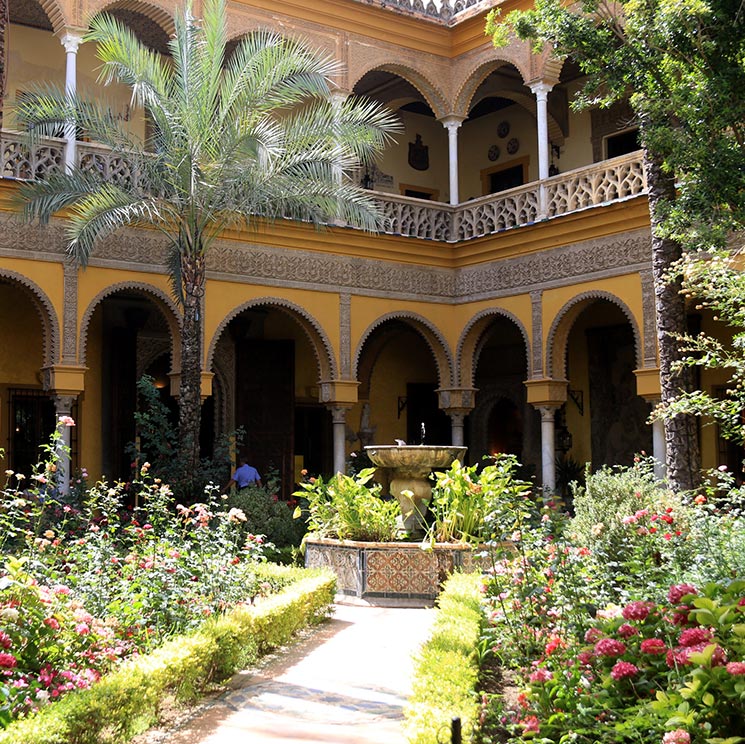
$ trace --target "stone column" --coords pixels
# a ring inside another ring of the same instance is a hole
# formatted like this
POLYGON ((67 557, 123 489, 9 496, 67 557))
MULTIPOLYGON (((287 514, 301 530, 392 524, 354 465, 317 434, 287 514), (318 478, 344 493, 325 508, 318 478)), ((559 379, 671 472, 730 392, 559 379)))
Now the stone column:
POLYGON ((464 446, 464 425, 465 413, 461 412, 454 412, 448 414, 451 420, 451 444, 455 446, 464 446))
POLYGON ((336 473, 345 473, 346 467, 346 453, 345 449, 346 433, 346 416, 347 408, 340 406, 331 406, 330 409, 332 414, 333 430, 333 468, 336 473))
POLYGON ((57 427, 61 435, 57 448, 57 483, 59 491, 63 494, 68 493, 71 479, 71 428, 75 425, 71 417, 71 410, 76 397, 69 395, 55 395, 54 398, 57 427))
POLYGON ((449 115, 439 120, 447 130, 448 134, 449 170, 449 177, 450 205, 456 205, 459 203, 459 177, 458 154, 458 130, 463 122, 464 118, 456 115, 449 115))
MULTIPOLYGON (((61 38, 61 42, 65 49, 66 55, 65 90, 68 96, 75 96, 77 88, 76 62, 78 49, 84 36, 79 30, 68 29, 61 38)), ((65 168, 69 171, 76 165, 76 123, 73 119, 65 124, 64 135, 66 141, 65 154, 65 168)))
MULTIPOLYGON (((542 183, 549 175, 549 153, 547 97, 553 86, 543 81, 538 81, 530 85, 530 89, 536 97, 537 103, 537 121, 539 179, 542 183)), ((539 187, 539 216, 543 218, 547 213, 545 184, 541 183, 539 187)))
POLYGON ((539 406, 538 409, 541 415, 541 444, 542 478, 543 489, 546 494, 550 494, 554 492, 556 487, 556 468, 555 445, 555 413, 557 409, 555 406, 539 406))
MULTIPOLYGON (((451 444, 455 446, 464 446, 464 418, 473 410, 476 388, 441 388, 436 391, 438 395, 438 406, 451 418, 451 444)), ((439 443, 427 442, 431 444, 441 444, 439 443)))

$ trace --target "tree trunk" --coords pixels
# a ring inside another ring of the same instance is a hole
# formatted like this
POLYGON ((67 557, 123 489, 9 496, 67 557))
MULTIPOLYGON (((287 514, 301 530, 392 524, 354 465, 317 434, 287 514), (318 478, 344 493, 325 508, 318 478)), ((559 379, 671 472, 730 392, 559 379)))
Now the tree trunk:
POLYGON ((184 296, 181 361, 181 373, 179 403, 179 430, 186 471, 184 475, 186 481, 190 480, 198 470, 200 458, 199 438, 201 422, 201 374, 202 334, 201 300, 204 295, 205 275, 205 262, 202 254, 195 257, 182 253, 181 265, 184 296))
MULTIPOLYGON (((652 259, 655 293, 662 402, 667 403, 682 393, 694 390, 692 369, 687 366, 676 372, 672 365, 683 357, 677 337, 687 332, 687 321, 685 299, 681 292, 681 283, 679 278, 671 280, 667 275, 671 267, 682 255, 682 245, 677 241, 657 236, 657 229, 661 221, 659 216, 661 203, 675 201, 675 185, 673 176, 663 171, 661 159, 645 149, 644 163, 647 176, 652 237, 652 259)), ((681 414, 664 419, 667 455, 666 460, 668 483, 675 492, 695 490, 701 483, 701 467, 698 437, 698 422, 694 415, 681 414)))

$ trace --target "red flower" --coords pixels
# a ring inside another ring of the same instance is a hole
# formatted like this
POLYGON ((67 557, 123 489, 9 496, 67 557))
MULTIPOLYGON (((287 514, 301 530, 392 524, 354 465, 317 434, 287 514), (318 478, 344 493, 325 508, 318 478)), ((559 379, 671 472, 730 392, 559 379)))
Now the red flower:
POLYGON ((609 638, 603 638, 595 644, 594 651, 597 656, 604 656, 608 657, 621 656, 626 650, 625 644, 620 641, 609 638))
POLYGON ((615 664, 610 673, 612 678, 617 681, 628 678, 634 677, 639 671, 638 667, 629 662, 624 661, 620 661, 615 664))
POLYGON ((695 595, 698 593, 696 588, 689 584, 671 585, 668 594, 668 599, 671 605, 677 605, 686 595, 695 595))
POLYGON ((12 654, 4 653, 0 653, 0 668, 5 668, 7 669, 16 667, 18 662, 16 658, 12 654))
POLYGON ((687 629, 681 632, 678 638, 678 645, 685 647, 692 647, 703 643, 707 643, 711 641, 712 635, 711 631, 708 629, 700 627, 696 627, 687 629))
POLYGON ((9 649, 12 644, 12 640, 8 634, 0 630, 0 647, 4 649, 9 649))
POLYGON ((665 642, 663 640, 656 638, 649 638, 651 639, 646 639, 641 642, 640 649, 641 653, 656 655, 665 653, 667 649, 665 642))
POLYGON ((622 611, 623 618, 629 620, 644 620, 649 616, 652 606, 650 603, 642 601, 634 601, 625 606, 622 611))
POLYGON ((638 634, 639 630, 635 627, 625 623, 618 628, 618 634, 623 638, 628 638, 638 634))

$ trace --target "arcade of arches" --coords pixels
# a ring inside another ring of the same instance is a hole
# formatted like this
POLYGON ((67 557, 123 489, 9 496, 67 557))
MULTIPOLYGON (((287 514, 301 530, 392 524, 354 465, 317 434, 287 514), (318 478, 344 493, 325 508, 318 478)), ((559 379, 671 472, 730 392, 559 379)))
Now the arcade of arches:
MULTIPOLYGON (((272 26, 303 37, 343 61, 337 95, 360 94, 382 101, 400 116, 403 132, 374 165, 358 176, 360 185, 373 189, 393 227, 373 236, 337 225, 321 229, 283 221, 219 240, 209 256, 204 315, 202 447, 208 453, 217 436, 244 426, 252 464, 280 471, 287 494, 301 469, 330 474, 367 443, 420 442, 423 427, 429 443, 465 443, 471 463, 495 452, 510 452, 548 488, 556 486, 557 462, 626 463, 641 449, 662 456, 664 441, 646 419, 659 393, 648 210, 633 120, 627 107, 577 113, 568 106, 582 79, 573 62, 536 54, 517 41, 497 52, 483 36, 483 12, 471 9, 449 22, 353 0, 341 0, 347 12, 332 19, 318 0, 267 13, 260 1, 239 0, 228 7, 230 44, 254 28, 272 26)), ((9 0, 11 25, 6 39, 7 83, 0 196, 0 439, 9 469, 27 471, 59 415, 72 415, 78 426, 67 432, 74 466, 85 466, 93 477, 129 478, 126 446, 135 436, 136 380, 151 374, 165 401, 175 408, 180 366, 179 309, 170 296, 162 241, 147 230, 115 234, 94 254, 85 272, 67 261, 62 218, 43 228, 19 223, 12 213, 13 180, 42 172, 47 160, 30 158, 12 131, 12 101, 35 81, 54 81, 97 93, 95 48, 81 40, 87 17, 104 9, 112 12, 151 48, 165 55, 173 24, 170 3, 9 0)), ((122 167, 93 143, 71 139, 50 142, 43 154, 55 167, 64 162, 122 167)), ((130 108, 127 90, 106 90, 113 116, 135 136, 147 136, 147 123, 130 108)), ((728 456, 713 431, 701 431, 704 461, 713 466, 728 456)), ((727 380, 704 376, 701 385, 722 386, 727 380)))

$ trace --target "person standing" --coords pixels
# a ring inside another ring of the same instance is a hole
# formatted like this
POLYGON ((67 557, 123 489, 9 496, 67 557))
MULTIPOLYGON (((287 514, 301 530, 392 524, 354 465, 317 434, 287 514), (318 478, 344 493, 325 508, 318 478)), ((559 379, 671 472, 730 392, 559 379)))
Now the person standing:
POLYGON ((234 472, 231 478, 225 486, 222 492, 226 492, 233 486, 237 487, 239 490, 255 485, 262 487, 261 477, 256 468, 248 464, 248 460, 246 456, 242 456, 239 461, 240 465, 234 472))

